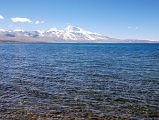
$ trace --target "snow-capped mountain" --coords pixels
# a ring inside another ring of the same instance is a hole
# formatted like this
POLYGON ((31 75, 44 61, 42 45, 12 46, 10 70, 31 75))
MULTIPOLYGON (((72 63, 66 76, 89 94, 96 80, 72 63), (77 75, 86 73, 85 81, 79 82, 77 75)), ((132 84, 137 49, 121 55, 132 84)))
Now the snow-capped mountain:
POLYGON ((26 31, 18 29, 12 30, 8 30, 0 29, 0 36, 5 37, 16 37, 14 38, 18 37, 16 38, 21 37, 30 37, 28 38, 34 37, 32 38, 36 37, 39 37, 40 36, 38 31, 26 31))
POLYGON ((81 28, 73 26, 67 26, 65 29, 61 30, 60 30, 56 28, 52 28, 48 30, 44 31, 26 31, 19 29, 12 30, 8 30, 0 29, 0 42, 2 41, 6 42, 5 41, 13 42, 11 41, 22 42, 94 42, 111 43, 132 43, 136 42, 138 43, 151 42, 153 41, 143 40, 131 40, 127 39, 127 40, 112 38, 93 32, 87 31, 81 28))
POLYGON ((55 28, 51 28, 50 30, 44 31, 26 31, 18 29, 12 30, 8 30, 0 29, 0 36, 2 37, 19 38, 47 38, 57 40, 73 40, 77 41, 82 40, 106 40, 110 38, 103 35, 97 33, 86 31, 81 28, 72 26, 69 26, 67 27, 63 30, 59 30, 55 28))

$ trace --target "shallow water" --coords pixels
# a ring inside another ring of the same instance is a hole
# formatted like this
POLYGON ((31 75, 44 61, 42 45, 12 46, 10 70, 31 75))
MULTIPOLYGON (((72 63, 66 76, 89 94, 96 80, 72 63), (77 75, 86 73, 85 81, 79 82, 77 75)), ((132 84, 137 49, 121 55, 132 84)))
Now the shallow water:
POLYGON ((0 46, 0 119, 37 119, 41 120, 46 119, 50 120, 53 119, 125 119, 159 119, 159 44, 34 44, 12 43, 1 43, 0 46))

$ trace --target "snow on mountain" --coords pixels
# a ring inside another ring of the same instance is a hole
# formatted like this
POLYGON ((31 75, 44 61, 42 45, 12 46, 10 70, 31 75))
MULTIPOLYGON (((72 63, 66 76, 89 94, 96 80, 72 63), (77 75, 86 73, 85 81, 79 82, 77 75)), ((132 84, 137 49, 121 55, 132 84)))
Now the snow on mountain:
POLYGON ((100 34, 95 33, 83 30, 82 28, 71 26, 69 26, 65 28, 64 39, 69 40, 69 39, 74 40, 103 40, 101 39, 105 40, 109 38, 100 34))
POLYGON ((80 40, 84 41, 85 39, 85 41, 89 40, 87 41, 102 40, 106 40, 111 38, 108 37, 97 33, 86 31, 81 28, 73 26, 68 26, 63 30, 59 30, 56 28, 52 28, 46 31, 26 31, 19 29, 12 30, 8 30, 0 29, 0 37, 15 38, 24 38, 22 39, 31 38, 47 38, 55 40, 64 40, 68 41, 69 40, 76 41, 80 41, 80 40))

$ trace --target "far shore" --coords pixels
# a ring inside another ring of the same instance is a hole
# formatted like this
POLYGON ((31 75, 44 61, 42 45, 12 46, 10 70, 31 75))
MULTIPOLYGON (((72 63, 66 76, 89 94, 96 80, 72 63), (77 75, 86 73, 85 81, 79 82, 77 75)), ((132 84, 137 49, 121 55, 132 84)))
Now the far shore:
POLYGON ((29 39, 20 39, 14 40, 16 39, 8 40, 2 40, 1 38, 0 43, 6 42, 7 43, 13 42, 12 43, 18 42, 16 43, 133 43, 131 44, 136 43, 151 43, 149 44, 154 43, 159 43, 159 41, 153 41, 143 40, 139 41, 141 40, 137 40, 131 41, 127 40, 123 41, 125 40, 119 41, 109 41, 111 40, 107 41, 77 41, 71 40, 63 41, 51 40, 39 39, 41 40, 29 39))

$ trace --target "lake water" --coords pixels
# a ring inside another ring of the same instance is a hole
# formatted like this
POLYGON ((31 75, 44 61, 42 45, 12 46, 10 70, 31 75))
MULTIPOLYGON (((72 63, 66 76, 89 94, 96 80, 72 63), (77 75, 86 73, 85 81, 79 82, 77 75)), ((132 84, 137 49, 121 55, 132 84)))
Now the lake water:
POLYGON ((159 119, 159 44, 36 44, 14 43, 1 43, 0 46, 0 119, 4 120, 11 119, 42 120, 63 119, 67 120, 72 119, 102 119, 100 120, 109 119, 159 119))

